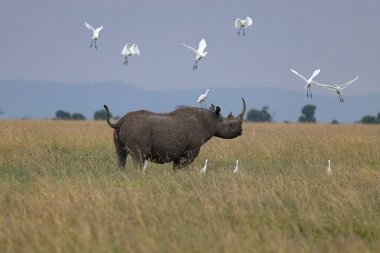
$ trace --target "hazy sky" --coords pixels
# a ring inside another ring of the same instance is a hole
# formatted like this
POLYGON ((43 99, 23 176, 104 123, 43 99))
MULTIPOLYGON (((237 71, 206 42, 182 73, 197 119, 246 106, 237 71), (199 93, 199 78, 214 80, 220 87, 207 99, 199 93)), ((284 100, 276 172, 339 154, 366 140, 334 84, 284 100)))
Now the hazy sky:
MULTIPOLYGON (((379 74, 380 58, 380 0, 326 0, 194 1, 175 1, 69 0, 1 0, 0 5, 0 20, 3 28, 0 37, 0 79, 48 80, 75 83, 115 80, 148 89, 172 89, 225 87, 262 86, 279 87, 295 90, 303 90, 303 82, 288 70, 293 68, 309 77, 316 68, 322 68, 317 80, 322 83, 345 82, 360 74, 358 82, 345 91, 346 95, 380 92, 379 74), (203 36, 207 42, 207 51, 213 54, 200 61, 198 71, 193 71, 194 53, 180 44, 184 42, 196 47, 203 36), (127 67, 123 66, 122 47, 127 42, 138 43, 141 53, 141 57, 131 57, 127 67), (253 26, 248 29, 245 37, 238 37, 234 25, 235 17, 253 17, 253 26), (85 21, 95 26, 103 25, 98 44, 99 50, 90 49, 90 33, 84 26, 85 21)), ((314 93, 329 92, 321 89, 314 89, 314 93)))

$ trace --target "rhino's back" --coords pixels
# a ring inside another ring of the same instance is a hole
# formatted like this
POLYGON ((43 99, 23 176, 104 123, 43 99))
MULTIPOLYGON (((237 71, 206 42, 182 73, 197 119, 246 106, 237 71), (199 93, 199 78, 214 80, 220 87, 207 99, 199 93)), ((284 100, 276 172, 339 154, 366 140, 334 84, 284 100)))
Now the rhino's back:
POLYGON ((161 114, 157 114, 144 111, 143 113, 127 115, 126 116, 120 129, 119 136, 127 149, 132 149, 136 147, 141 151, 149 155, 152 159, 163 162, 168 160, 174 160, 180 156, 185 150, 188 145, 189 139, 189 128, 194 124, 191 120, 186 122, 179 118, 161 114))

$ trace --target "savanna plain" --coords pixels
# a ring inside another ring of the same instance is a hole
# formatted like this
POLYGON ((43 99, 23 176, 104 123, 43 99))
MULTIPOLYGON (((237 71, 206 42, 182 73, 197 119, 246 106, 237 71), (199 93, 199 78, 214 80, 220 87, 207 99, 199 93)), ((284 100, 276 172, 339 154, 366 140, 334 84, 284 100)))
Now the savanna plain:
POLYGON ((122 172, 116 165, 116 156, 112 139, 112 131, 105 122, 33 121, 0 121, 0 252, 280 252, 379 252, 380 246, 380 126, 363 125, 293 124, 264 124, 243 123, 243 136, 232 140, 213 138, 202 147, 200 154, 190 169, 173 172, 170 164, 160 165, 149 163, 145 173, 133 166, 129 157, 126 169, 122 172), (209 166, 206 174, 198 173, 207 157, 209 166), (332 175, 326 175, 327 159, 331 159, 332 175), (240 163, 239 173, 232 174, 237 158, 240 163))

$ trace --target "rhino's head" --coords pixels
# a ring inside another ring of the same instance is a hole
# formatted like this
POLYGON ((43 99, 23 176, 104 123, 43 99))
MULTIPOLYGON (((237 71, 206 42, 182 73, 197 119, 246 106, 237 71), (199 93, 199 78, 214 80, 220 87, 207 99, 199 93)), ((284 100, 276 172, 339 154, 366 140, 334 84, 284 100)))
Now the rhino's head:
MULTIPOLYGON (((226 118, 219 117, 217 123, 217 127, 216 131, 215 136, 226 139, 231 139, 240 136, 242 133, 242 122, 245 114, 246 108, 246 104, 244 98, 242 98, 243 104, 243 109, 241 113, 238 116, 234 117, 231 112, 226 118)), ((216 110, 221 110, 218 106, 216 110)))

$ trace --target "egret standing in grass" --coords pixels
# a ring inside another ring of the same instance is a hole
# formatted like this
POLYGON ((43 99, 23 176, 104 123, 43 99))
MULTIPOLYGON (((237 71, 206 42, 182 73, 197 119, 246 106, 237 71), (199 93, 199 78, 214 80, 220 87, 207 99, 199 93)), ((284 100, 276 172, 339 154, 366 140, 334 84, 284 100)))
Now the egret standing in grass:
POLYGON ((318 85, 331 90, 336 91, 337 94, 341 103, 345 102, 342 96, 341 91, 357 80, 359 76, 356 77, 356 78, 350 81, 339 86, 337 84, 333 85, 328 85, 322 84, 315 82, 318 85))
POLYGON ((205 174, 207 170, 207 167, 208 159, 205 160, 205 165, 204 166, 200 171, 201 174, 205 174))
POLYGON ((127 65, 128 63, 128 57, 131 56, 139 56, 140 54, 139 48, 138 48, 137 44, 134 44, 128 43, 123 47, 121 55, 122 54, 125 58, 124 61, 124 65, 127 65))
POLYGON ((204 38, 203 37, 199 43, 199 46, 197 50, 183 43, 181 44, 192 50, 196 55, 195 62, 193 68, 193 70, 196 70, 197 68, 198 62, 203 58, 210 54, 210 53, 204 51, 207 45, 206 46, 206 42, 204 38))
POLYGON ((247 19, 243 20, 239 18, 236 18, 235 23, 235 27, 238 28, 239 28, 238 34, 239 36, 242 29, 243 31, 243 36, 245 36, 245 28, 247 28, 252 25, 252 19, 250 17, 246 17, 246 18, 247 19))
POLYGON ((103 29, 103 26, 102 26, 98 28, 94 29, 94 27, 89 24, 86 22, 85 21, 85 26, 90 30, 93 32, 91 45, 90 44, 90 48, 92 48, 94 42, 95 48, 96 50, 97 48, 97 41, 99 36, 99 32, 103 29))
POLYGON ((327 174, 330 175, 332 174, 331 166, 330 161, 329 159, 328 161, 327 174))
POLYGON ((310 97, 312 97, 311 88, 312 84, 316 83, 312 80, 320 73, 320 69, 315 70, 312 75, 309 79, 307 79, 303 76, 296 72, 295 70, 291 69, 290 68, 291 72, 292 72, 298 76, 305 81, 306 81, 306 85, 305 87, 307 90, 307 96, 308 98, 310 93, 310 97))
POLYGON ((238 165, 239 161, 237 159, 236 161, 236 165, 234 171, 233 169, 233 173, 237 173, 239 168, 238 165))
POLYGON ((145 160, 144 163, 143 168, 143 172, 145 172, 146 168, 147 170, 148 160, 145 160))
POLYGON ((211 90, 207 89, 205 93, 200 95, 198 98, 197 102, 200 103, 201 106, 205 107, 205 102, 208 96, 208 92, 211 90))

